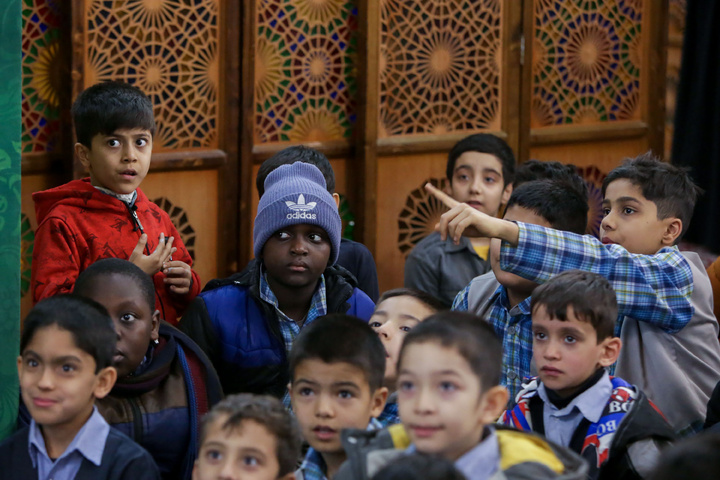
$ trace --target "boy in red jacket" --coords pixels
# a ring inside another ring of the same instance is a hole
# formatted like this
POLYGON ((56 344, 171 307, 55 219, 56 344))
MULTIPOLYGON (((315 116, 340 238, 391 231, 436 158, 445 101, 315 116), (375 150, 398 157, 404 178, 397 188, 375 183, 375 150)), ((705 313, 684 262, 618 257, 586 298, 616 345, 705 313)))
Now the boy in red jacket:
POLYGON ((70 292, 79 273, 99 259, 112 257, 128 259, 154 278, 156 293, 156 307, 166 321, 175 325, 187 305, 200 291, 200 278, 191 268, 192 260, 169 216, 146 197, 138 187, 149 171, 155 125, 151 101, 138 89, 122 82, 104 82, 90 87, 79 95, 72 108, 77 140, 75 153, 91 177, 73 181, 55 188, 33 194, 38 225, 33 253, 31 287, 34 302, 56 294, 70 292))

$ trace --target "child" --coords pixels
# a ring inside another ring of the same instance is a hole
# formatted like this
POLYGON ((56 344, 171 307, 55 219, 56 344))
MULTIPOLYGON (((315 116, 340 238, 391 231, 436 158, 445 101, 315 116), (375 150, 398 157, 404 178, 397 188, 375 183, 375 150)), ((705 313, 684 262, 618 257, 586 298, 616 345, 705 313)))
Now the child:
POLYGON ((293 417, 278 400, 272 397, 247 394, 231 395, 218 404, 203 418, 201 434, 200 449, 193 471, 193 480, 213 480, 251 478, 257 480, 293 480, 296 462, 300 454, 301 438, 299 429, 293 417))
POLYGON ((265 182, 265 192, 260 201, 255 221, 254 238, 255 259, 251 261, 244 271, 227 279, 211 281, 190 307, 179 327, 198 343, 209 356, 218 373, 225 392, 269 393, 280 398, 286 393, 288 381, 287 356, 297 334, 318 317, 330 313, 348 313, 367 320, 371 316, 374 305, 367 295, 357 288, 347 272, 333 267, 339 255, 341 223, 337 208, 320 171, 314 165, 299 162, 289 165, 282 165, 269 174, 265 182))
POLYGON ((613 334, 618 311, 615 293, 602 275, 576 270, 562 272, 534 290, 532 300, 533 358, 540 374, 519 393, 517 405, 500 417, 503 424, 523 430, 532 430, 580 454, 588 461, 591 479, 646 478, 650 469, 660 458, 660 448, 674 439, 674 432, 644 393, 618 377, 611 377, 606 370, 615 362, 620 352, 622 341, 613 334))
MULTIPOLYGON (((459 202, 463 202, 490 216, 497 216, 500 208, 510 197, 515 167, 515 160, 512 150, 504 141, 490 134, 476 134, 465 138, 456 144, 448 155, 446 173, 449 185, 446 193, 459 202)), ((423 291, 437 298, 449 307, 457 293, 475 277, 488 271, 491 267, 488 260, 489 238, 462 239, 458 244, 447 242, 435 231, 417 244, 408 256, 405 266, 405 286, 423 291)))
MULTIPOLYGON (((256 179, 256 185, 259 197, 263 196, 265 189, 264 185, 268 174, 281 165, 290 164, 298 162, 308 163, 316 166, 322 173, 325 179, 328 192, 332 194, 334 200, 339 209, 340 203, 340 197, 335 191, 335 175, 328 158, 323 154, 311 148, 301 145, 296 145, 285 148, 263 162, 259 168, 256 179)), ((358 288, 368 295, 373 302, 377 301, 379 295, 377 274, 375 262, 369 250, 362 244, 342 237, 340 243, 339 254, 337 265, 346 269, 356 278, 358 288)))
POLYGON ((373 429, 381 427, 375 419, 382 411, 389 391, 382 385, 385 362, 384 349, 378 337, 365 322, 348 315, 335 314, 323 317, 307 327, 297 338, 290 354, 291 397, 293 410, 298 420, 304 437, 310 447, 301 466, 296 472, 296 480, 317 480, 333 478, 339 466, 347 459, 341 443, 341 430, 346 429, 373 429))
POLYGON ((12 472, 12 478, 54 478, 58 480, 123 479, 160 479, 158 469, 149 454, 126 436, 110 427, 94 406, 95 400, 104 398, 110 391, 116 379, 116 371, 111 365, 116 339, 116 335, 107 313, 101 306, 92 301, 69 295, 60 295, 38 303, 24 321, 17 363, 22 399, 32 417, 29 427, 24 427, 0 444, 0 472, 12 472))
POLYGON ((403 340, 407 332, 427 317, 446 308, 439 300, 424 292, 407 288, 399 288, 385 292, 380 298, 369 324, 377 333, 385 348, 386 354, 386 362, 384 380, 384 385, 391 392, 382 413, 378 418, 379 422, 385 427, 400 422, 397 403, 396 372, 397 359, 403 340))
POLYGON ((587 466, 581 457, 564 447, 556 446, 536 435, 494 427, 495 421, 507 403, 507 390, 499 385, 502 357, 501 346, 491 326, 474 315, 457 312, 443 312, 430 317, 409 332, 405 338, 398 362, 398 397, 401 419, 412 444, 408 450, 394 450, 385 433, 400 426, 396 425, 382 432, 349 431, 343 436, 349 461, 342 466, 336 480, 364 480, 372 477, 377 470, 394 459, 409 452, 437 455, 453 462, 456 468, 470 480, 529 478, 537 479, 556 478, 585 480, 587 466))
POLYGON ((156 307, 166 321, 175 324, 187 305, 200 291, 200 278, 191 270, 192 260, 168 214, 148 200, 139 187, 149 170, 155 126, 151 101, 138 88, 119 82, 105 82, 90 87, 79 95, 72 108, 77 140, 75 152, 83 166, 88 169, 90 177, 33 194, 38 225, 33 253, 31 285, 34 302, 56 294, 70 292, 79 273, 100 258, 114 257, 128 259, 154 278, 156 294, 156 307))
POLYGON ((217 375, 206 356, 192 340, 170 325, 160 321, 158 311, 154 309, 154 288, 152 278, 126 259, 109 258, 95 262, 79 275, 75 284, 74 293, 98 302, 106 308, 114 323, 117 334, 117 346, 114 352, 113 363, 119 378, 109 394, 97 402, 98 410, 110 425, 132 438, 152 455, 165 479, 189 479, 197 450, 200 418, 223 396, 217 375))
POLYGON ((581 236, 522 223, 514 223, 491 217, 456 202, 430 185, 425 186, 452 208, 441 219, 439 227, 442 234, 457 239, 465 230, 468 234, 494 237, 503 240, 498 261, 501 269, 541 284, 556 274, 569 269, 580 269, 602 274, 607 277, 617 294, 619 317, 615 328, 625 346, 618 359, 616 373, 645 392, 665 414, 676 432, 687 433, 698 429, 704 422, 707 400, 714 386, 720 379, 720 346, 716 340, 719 326, 712 312, 712 295, 709 282, 697 256, 690 252, 680 253, 675 245, 688 225, 698 190, 685 171, 659 161, 646 154, 612 171, 604 182, 604 206, 606 215, 601 225, 602 242, 591 236, 581 236))
MULTIPOLYGON (((492 271, 475 279, 459 294, 454 306, 454 310, 468 310, 490 322, 503 344, 503 373, 500 384, 507 387, 513 400, 521 387, 522 379, 531 374, 532 342, 530 303, 533 290, 537 287, 536 283, 502 270, 499 265, 500 244, 494 239, 490 252, 492 271)), ((584 191, 570 181, 552 180, 537 180, 524 183, 513 190, 504 218, 510 221, 520 221, 551 228, 583 234, 587 224, 588 203, 584 191)))

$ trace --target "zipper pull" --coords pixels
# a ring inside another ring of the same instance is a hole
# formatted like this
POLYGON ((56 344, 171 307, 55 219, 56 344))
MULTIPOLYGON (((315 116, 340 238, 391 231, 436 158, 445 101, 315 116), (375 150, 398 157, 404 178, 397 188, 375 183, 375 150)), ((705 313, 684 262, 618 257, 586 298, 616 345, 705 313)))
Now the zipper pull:
POLYGON ((141 234, 145 233, 141 222, 136 212, 138 206, 134 205, 130 206, 131 205, 127 205, 129 211, 133 219, 135 226, 132 231, 135 231, 140 230, 141 234))

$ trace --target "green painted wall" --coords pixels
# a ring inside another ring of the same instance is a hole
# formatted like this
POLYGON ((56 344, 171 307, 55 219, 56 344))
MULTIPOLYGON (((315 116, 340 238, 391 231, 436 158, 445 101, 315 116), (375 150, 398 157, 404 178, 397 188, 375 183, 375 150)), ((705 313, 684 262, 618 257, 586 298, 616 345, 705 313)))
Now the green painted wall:
POLYGON ((12 432, 17 414, 18 388, 16 362, 19 344, 20 288, 20 210, 21 170, 20 164, 21 136, 21 0, 0 0, 0 78, 2 82, 0 89, 0 439, 12 432))

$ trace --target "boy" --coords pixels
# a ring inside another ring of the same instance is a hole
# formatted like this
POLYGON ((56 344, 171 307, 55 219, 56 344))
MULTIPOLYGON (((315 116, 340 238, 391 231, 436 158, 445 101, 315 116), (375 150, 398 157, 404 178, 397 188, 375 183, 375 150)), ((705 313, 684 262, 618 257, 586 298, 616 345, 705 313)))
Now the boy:
POLYGON ((532 298, 533 357, 539 373, 537 379, 530 381, 519 395, 517 405, 503 414, 500 423, 523 430, 531 430, 580 454, 588 461, 591 479, 645 478, 660 456, 660 448, 674 439, 673 430, 643 392, 618 377, 610 377, 606 369, 616 362, 623 342, 613 334, 618 311, 615 293, 602 275, 576 270, 562 272, 534 290, 532 298))
POLYGON ((336 314, 322 317, 305 329, 297 338, 290 353, 291 398, 292 406, 301 428, 304 437, 310 446, 303 462, 296 472, 296 480, 321 480, 333 478, 346 457, 341 441, 342 429, 375 429, 381 427, 375 419, 382 411, 389 391, 382 385, 385 362, 384 348, 377 335, 364 321, 347 315, 336 314))
POLYGON ((265 182, 265 192, 260 201, 254 227, 254 247, 255 257, 243 272, 222 280, 211 281, 188 309, 179 327, 207 353, 218 373, 225 393, 267 393, 281 398, 286 394, 288 381, 287 356, 298 333, 320 316, 330 313, 348 313, 367 320, 371 316, 374 305, 367 295, 357 288, 347 271, 333 267, 339 255, 341 223, 337 208, 320 171, 314 165, 299 162, 289 165, 282 165, 269 174, 265 182))
POLYGON ((424 292, 407 288, 398 288, 383 293, 368 323, 377 333, 384 346, 386 353, 386 364, 383 385, 387 387, 390 393, 384 409, 378 420, 385 427, 400 422, 397 403, 396 368, 398 355, 404 338, 408 331, 429 316, 440 311, 445 310, 445 306, 438 300, 424 292))
POLYGON ((138 187, 149 170, 155 126, 151 101, 138 88, 119 82, 105 82, 90 87, 79 95, 72 108, 77 140, 75 151, 80 162, 89 172, 89 178, 73 181, 55 188, 33 194, 38 225, 33 253, 31 285, 34 302, 56 294, 70 292, 79 273, 98 259, 112 257, 128 259, 154 278, 156 294, 156 307, 166 321, 176 325, 186 306, 200 292, 200 279, 191 268, 192 261, 167 213, 151 202, 138 187))
POLYGON ((720 345, 711 339, 717 337, 718 327, 712 312, 712 297, 710 285, 697 256, 690 252, 680 253, 675 245, 688 225, 698 190, 685 171, 645 154, 612 171, 603 184, 605 217, 601 225, 602 242, 593 237, 555 231, 538 226, 509 222, 487 216, 456 202, 430 185, 425 187, 452 208, 441 219, 439 226, 441 233, 456 239, 465 231, 473 235, 490 236, 502 240, 499 259, 500 268, 541 284, 556 274, 569 269, 582 269, 606 276, 617 293, 619 317, 615 328, 625 346, 617 362, 617 374, 647 393, 666 415, 676 432, 687 433, 699 429, 704 419, 707 399, 720 376, 720 345))
MULTIPOLYGON (((494 241, 490 252, 492 271, 473 280, 458 296, 453 309, 458 310, 468 310, 483 318, 491 324, 503 343, 503 362, 501 384, 507 387, 513 400, 520 389, 523 378, 531 374, 532 342, 530 304, 532 292, 537 287, 536 283, 502 270, 499 265, 499 242, 494 241)), ((513 190, 504 218, 509 221, 520 221, 551 228, 583 234, 586 230, 588 206, 587 199, 577 182, 555 180, 537 180, 524 183, 513 190)), ((578 175, 574 174, 567 180, 578 175)))
POLYGON ((395 438, 394 426, 383 432, 347 432, 344 442, 349 460, 342 468, 336 480, 371 478, 377 470, 399 456, 413 451, 440 456, 454 463, 456 468, 470 480, 484 480, 492 478, 547 478, 584 479, 588 468, 581 457, 565 448, 554 445, 533 434, 495 428, 493 424, 507 403, 507 390, 499 384, 502 357, 501 346, 491 326, 474 315, 457 312, 442 312, 428 318, 408 333, 402 347, 398 363, 399 404, 401 418, 412 445, 406 450, 392 449, 400 442, 387 442, 387 431, 395 438))
POLYGON ((103 307, 92 301, 69 295, 60 295, 38 303, 24 321, 17 363, 22 399, 32 418, 30 425, 20 430, 0 444, 0 472, 12 472, 12 478, 32 478, 65 480, 116 479, 160 479, 159 472, 150 455, 126 436, 110 428, 94 406, 94 401, 107 395, 115 383, 116 371, 111 365, 114 352, 116 335, 111 321, 103 307))
MULTIPOLYGON (((449 184, 446 192, 458 202, 463 202, 490 216, 496 216, 500 208, 510 196, 515 168, 515 160, 512 150, 504 141, 490 134, 476 134, 465 138, 456 144, 449 153, 446 170, 446 174, 449 184)), ((440 300, 449 307, 457 293, 475 277, 488 271, 490 267, 488 260, 489 238, 464 238, 458 243, 447 242, 435 231, 417 244, 408 256, 405 266, 405 286, 424 291, 440 300)))
MULTIPOLYGON (((264 184, 268 174, 281 165, 290 164, 297 162, 302 162, 314 165, 321 171, 325 179, 328 192, 331 193, 338 209, 340 205, 340 196, 335 191, 335 178, 332 166, 325 155, 311 148, 302 145, 298 145, 285 148, 263 162, 259 168, 256 180, 256 186, 260 198, 265 192, 264 184)), ((375 262, 369 250, 362 244, 345 238, 341 238, 337 265, 347 269, 356 278, 358 287, 372 299, 373 303, 377 301, 379 295, 377 274, 375 262)))
POLYGON ((278 400, 272 397, 247 394, 230 396, 215 406, 203 419, 202 424, 199 453, 193 471, 193 480, 213 480, 249 478, 256 480, 293 480, 296 462, 300 454, 301 438, 299 429, 293 417, 278 400))

